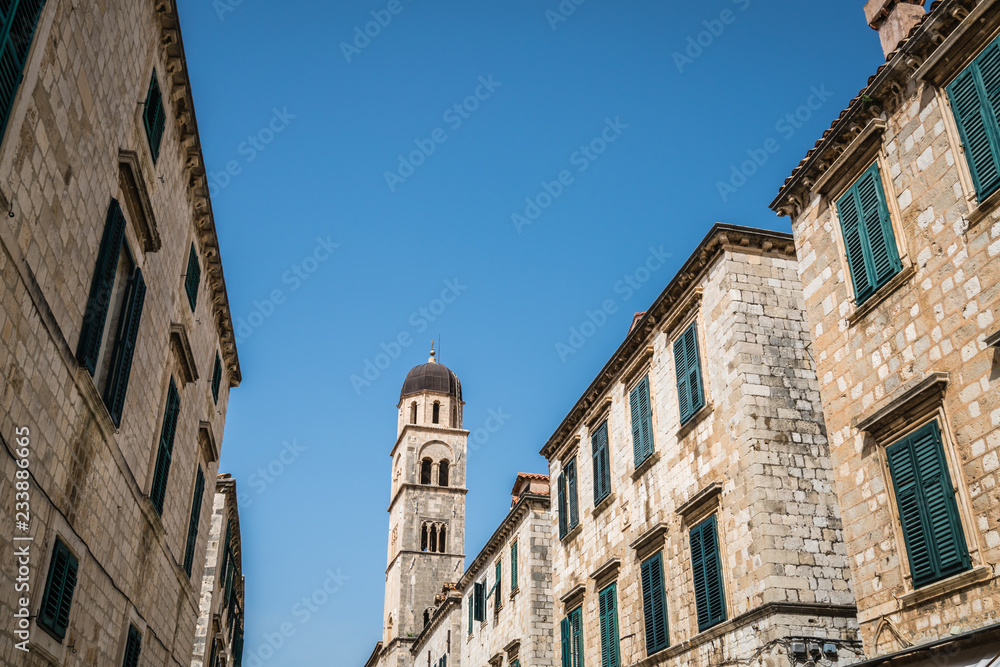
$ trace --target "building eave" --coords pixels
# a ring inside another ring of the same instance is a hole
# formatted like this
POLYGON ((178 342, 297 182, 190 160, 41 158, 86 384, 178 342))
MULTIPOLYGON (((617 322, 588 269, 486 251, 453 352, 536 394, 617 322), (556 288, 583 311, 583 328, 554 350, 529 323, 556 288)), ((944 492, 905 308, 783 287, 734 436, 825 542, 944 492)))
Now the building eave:
POLYGON ((475 578, 476 573, 487 563, 498 550, 500 545, 527 514, 530 508, 549 509, 551 500, 549 495, 525 493, 511 509, 479 553, 472 562, 458 582, 459 589, 464 591, 475 578))

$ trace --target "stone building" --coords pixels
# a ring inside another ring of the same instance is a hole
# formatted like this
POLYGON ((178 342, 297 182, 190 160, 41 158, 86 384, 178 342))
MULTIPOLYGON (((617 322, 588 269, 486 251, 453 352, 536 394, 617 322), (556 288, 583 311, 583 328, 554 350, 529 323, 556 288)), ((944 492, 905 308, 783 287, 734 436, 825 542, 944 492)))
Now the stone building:
POLYGON ((925 9, 923 1, 869 0, 864 9, 870 25, 878 30, 887 59, 785 182, 771 208, 791 218, 837 486, 855 588, 862 639, 871 664, 975 664, 979 656, 962 653, 967 646, 998 655, 1000 604, 995 569, 1000 560, 1000 497, 997 493, 1000 446, 1000 310, 1000 4, 994 0, 942 0, 925 9))
POLYGON ((821 408, 791 235, 717 224, 629 334, 542 449, 554 488, 553 579, 559 634, 556 653, 563 667, 638 665, 727 665, 850 664, 860 659, 854 601, 821 408))
POLYGON ((196 629, 191 667, 239 667, 242 662, 244 630, 245 590, 242 567, 241 536, 235 480, 225 474, 219 475, 216 486, 211 523, 208 529, 208 545, 201 589, 200 612, 196 629))
POLYGON ((239 384, 241 375, 174 0, 86 2, 18 0, 4 3, 0 25, 0 205, 5 214, 0 230, 0 477, 22 484, 17 509, 11 484, 0 510, 3 550, 27 548, 29 556, 20 582, 10 566, 0 569, 0 615, 28 627, 30 652, 11 632, 0 633, 0 664, 34 666, 190 665, 215 481, 230 388, 239 384), (26 525, 15 529, 16 511, 26 511, 26 525))

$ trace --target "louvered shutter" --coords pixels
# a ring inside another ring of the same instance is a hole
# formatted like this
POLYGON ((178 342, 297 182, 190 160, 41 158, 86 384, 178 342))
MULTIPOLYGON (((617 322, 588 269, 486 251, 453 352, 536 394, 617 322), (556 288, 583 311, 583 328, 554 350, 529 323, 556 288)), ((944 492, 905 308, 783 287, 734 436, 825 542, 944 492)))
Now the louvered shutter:
POLYGON ((572 634, 572 654, 574 667, 585 667, 583 638, 582 627, 582 610, 578 608, 570 614, 572 634))
POLYGON ((121 316, 113 350, 110 374, 105 393, 105 401, 114 424, 120 426, 127 389, 143 308, 146 289, 141 269, 136 267, 128 283, 124 297, 121 316))
POLYGON ((118 202, 112 198, 108 211, 90 291, 84 316, 77 353, 78 360, 93 376, 96 371, 96 366, 105 325, 121 249, 124 238, 125 220, 118 202))
POLYGON ((569 512, 569 522, 568 529, 571 530, 577 526, 579 521, 576 467, 576 458, 568 463, 566 474, 567 478, 567 488, 569 512))
POLYGON ((162 97, 156 73, 154 69, 148 90, 143 118, 152 158, 155 165, 158 158, 162 136, 165 128, 165 111, 163 106, 162 97))
POLYGON ((568 531, 568 509, 566 503, 566 477, 565 472, 559 474, 557 486, 558 506, 559 535, 561 539, 565 537, 568 531))
POLYGON ((184 566, 184 570, 189 577, 192 571, 200 519, 205 482, 202 469, 199 466, 197 474, 196 483, 192 504, 185 555, 184 566))
POLYGON ((668 645, 668 639, 664 588, 663 581, 662 557, 659 553, 643 562, 641 570, 641 575, 643 587, 643 603, 645 623, 647 654, 651 654, 663 649, 668 645))
POLYGON ((864 224, 863 233, 867 240, 869 255, 869 273, 874 283, 874 289, 878 289, 901 270, 901 266, 877 162, 857 181, 856 192, 864 224))
POLYGON ((213 372, 212 387, 212 392, 214 401, 217 405, 222 376, 222 368, 221 359, 217 351, 215 359, 215 363, 213 372))
POLYGON ((695 593, 699 631, 704 631, 725 620, 725 610, 724 593, 717 535, 717 518, 712 516, 691 530, 690 537, 692 560, 693 581, 695 593))
POLYGON ((607 422, 605 421, 595 431, 592 436, 594 491, 594 501, 595 505, 610 494, 610 478, 607 422))
POLYGON ((5 133, 6 127, 21 80, 36 27, 44 4, 44 0, 6 0, 0 3, 0 24, 2 28, 0 35, 0 115, 0 139, 5 133))
POLYGON ((200 282, 201 270, 195 245, 192 243, 189 254, 189 260, 185 278, 185 287, 192 313, 196 308, 198 289, 200 282))
POLYGON ((158 451, 150 497, 158 513, 162 515, 172 456, 172 451, 179 413, 180 399, 173 379, 171 379, 168 394, 158 451))
POLYGON ((69 618, 75 586, 77 582, 78 562, 63 542, 57 539, 54 547, 43 598, 37 622, 60 640, 64 639, 69 625, 69 618))
POLYGON ((950 84, 947 89, 955 114, 967 160, 980 202, 1000 186, 1000 102, 1000 41, 995 41, 982 52, 971 65, 950 84))
POLYGON ((684 423, 691 413, 691 389, 689 383, 689 377, 687 369, 687 356, 685 348, 685 340, 683 335, 674 342, 673 351, 677 388, 678 401, 681 423, 684 423))
POLYGON ((638 385, 630 391, 629 398, 630 415, 631 419, 633 441, 634 463, 637 469, 644 460, 644 449, 642 437, 642 413, 639 400, 640 386, 638 385))
POLYGON ((862 224, 861 215, 855 195, 855 191, 853 187, 838 201, 837 210, 841 223, 847 258, 857 302, 862 303, 874 290, 867 266, 865 245, 862 235, 862 224))
POLYGON ((496 579, 494 587, 495 591, 494 609, 497 613, 501 607, 502 583, 502 562, 498 561, 495 565, 495 579, 496 579))
POLYGON ((573 667, 571 649, 571 631, 570 620, 568 617, 561 620, 561 645, 562 667, 573 667))
POLYGON ((617 599, 616 584, 612 584, 601 592, 599 597, 602 661, 602 667, 619 667, 620 661, 617 614, 617 599))
POLYGON ((641 417, 643 452, 643 461, 653 454, 653 444, 649 380, 648 376, 645 376, 639 386, 639 396, 641 417))
POLYGON ((474 585, 474 606, 475 610, 474 617, 476 621, 485 621, 486 617, 486 582, 476 582, 474 585))
POLYGON ((473 632, 474 614, 474 597, 471 593, 468 597, 468 605, 469 609, 468 616, 468 633, 470 636, 473 632))
POLYGON ((126 647, 123 663, 123 667, 138 667, 141 650, 141 635, 135 627, 130 625, 127 638, 126 647))
POLYGON ((704 405, 705 401, 699 350, 698 349, 696 324, 692 324, 675 342, 673 347, 674 355, 679 407, 681 424, 687 423, 704 405))
POLYGON ((518 589, 518 543, 514 542, 511 547, 511 591, 518 589))

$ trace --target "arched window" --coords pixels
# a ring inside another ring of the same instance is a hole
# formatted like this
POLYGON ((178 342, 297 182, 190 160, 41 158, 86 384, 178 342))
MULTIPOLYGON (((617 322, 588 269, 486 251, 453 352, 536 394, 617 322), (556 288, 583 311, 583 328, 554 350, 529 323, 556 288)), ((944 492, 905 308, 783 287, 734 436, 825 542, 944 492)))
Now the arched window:
POLYGON ((411 402, 410 409, 410 424, 417 424, 417 403, 415 402, 411 402))
POLYGON ((441 526, 439 535, 438 540, 438 551, 441 553, 446 553, 446 526, 441 526))
POLYGON ((421 470, 420 483, 424 485, 430 485, 432 482, 432 460, 426 457, 421 463, 421 470))
POLYGON ((440 413, 440 402, 434 402, 433 406, 432 415, 432 421, 435 425, 439 423, 440 413))
POLYGON ((429 533, 427 524, 423 524, 421 531, 421 551, 426 552, 428 549, 428 533, 429 533))
POLYGON ((430 533, 430 541, 429 552, 437 552, 437 526, 431 526, 430 533))
POLYGON ((442 460, 439 464, 439 486, 446 487, 449 485, 449 462, 446 460, 442 460))

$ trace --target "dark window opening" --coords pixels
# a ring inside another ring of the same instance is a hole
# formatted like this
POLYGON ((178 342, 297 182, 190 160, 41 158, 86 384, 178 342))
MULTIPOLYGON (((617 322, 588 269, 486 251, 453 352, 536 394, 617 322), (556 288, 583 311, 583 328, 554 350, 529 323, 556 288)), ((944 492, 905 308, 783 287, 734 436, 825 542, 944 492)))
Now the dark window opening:
POLYGON ((421 466, 421 474, 420 483, 423 485, 430 485, 432 478, 432 460, 428 458, 422 461, 421 466))
POLYGON ((449 485, 449 462, 446 460, 442 460, 439 465, 439 486, 446 487, 449 485))
POLYGON ((440 530, 438 541, 439 553, 446 553, 446 527, 442 526, 440 530))
POLYGON ((428 549, 428 525, 424 524, 421 530, 421 551, 426 552, 428 549))
POLYGON ((429 550, 432 552, 437 552, 437 537, 438 531, 436 526, 432 526, 430 529, 430 543, 429 550))
POLYGON ((439 423, 440 413, 440 403, 436 401, 433 405, 432 416, 432 421, 435 425, 439 423))
POLYGON ((416 402, 412 402, 410 406, 410 424, 417 424, 417 406, 416 402))

